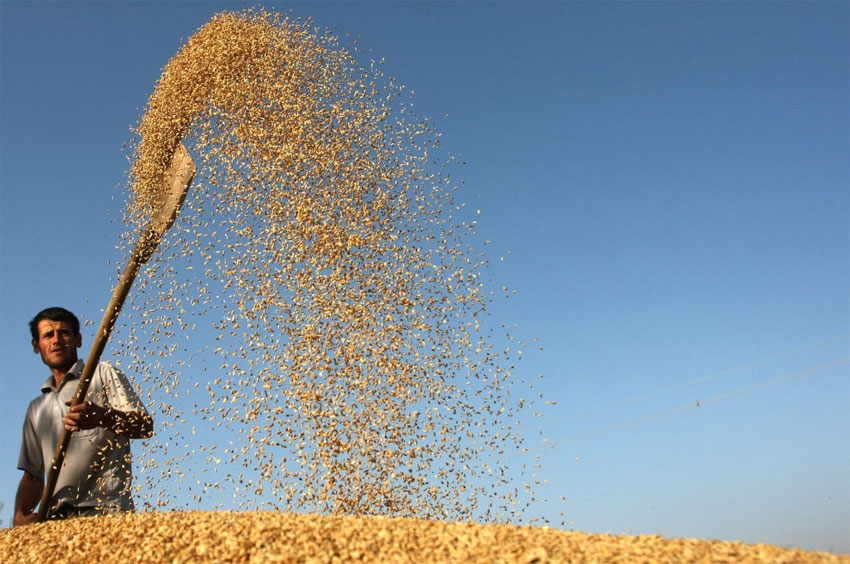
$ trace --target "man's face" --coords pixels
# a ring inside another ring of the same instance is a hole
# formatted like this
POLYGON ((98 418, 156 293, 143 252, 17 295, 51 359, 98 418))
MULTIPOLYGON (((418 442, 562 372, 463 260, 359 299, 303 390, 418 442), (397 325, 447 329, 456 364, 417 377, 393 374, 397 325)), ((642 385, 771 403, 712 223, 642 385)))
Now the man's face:
POLYGON ((38 338, 32 341, 34 352, 41 355, 43 363, 52 369, 69 369, 77 359, 77 353, 76 349, 82 345, 81 334, 75 334, 70 323, 62 321, 55 321, 43 319, 37 324, 38 338))

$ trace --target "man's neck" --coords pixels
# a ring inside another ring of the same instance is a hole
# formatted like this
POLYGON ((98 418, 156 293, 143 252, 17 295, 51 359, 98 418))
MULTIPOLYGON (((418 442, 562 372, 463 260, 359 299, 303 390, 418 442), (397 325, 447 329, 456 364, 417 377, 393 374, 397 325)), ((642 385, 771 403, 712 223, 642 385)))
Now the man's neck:
POLYGON ((76 359, 74 362, 69 365, 65 367, 57 368, 51 368, 51 373, 53 377, 54 386, 57 390, 60 387, 69 371, 73 368, 77 361, 76 359))

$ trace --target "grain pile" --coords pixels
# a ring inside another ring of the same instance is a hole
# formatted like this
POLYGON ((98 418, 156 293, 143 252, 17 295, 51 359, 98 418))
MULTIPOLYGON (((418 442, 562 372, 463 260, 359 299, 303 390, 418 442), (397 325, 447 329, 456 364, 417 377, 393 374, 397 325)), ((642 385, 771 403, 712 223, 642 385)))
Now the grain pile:
POLYGON ((148 216, 159 179, 178 140, 183 140, 199 167, 181 216, 140 278, 114 333, 121 368, 138 383, 159 426, 136 464, 138 497, 145 508, 200 509, 229 508, 345 514, 372 514, 440 519, 517 520, 532 502, 537 470, 518 431, 524 418, 533 416, 531 389, 520 390, 514 368, 524 346, 486 317, 486 306, 492 298, 484 255, 474 253, 470 241, 476 238, 474 215, 454 202, 453 159, 441 152, 438 134, 429 120, 417 117, 403 88, 384 76, 377 62, 365 69, 332 35, 318 31, 310 22, 294 22, 263 11, 219 14, 192 36, 165 68, 138 126, 126 219, 128 249, 148 216))
POLYGON ((624 563, 666 563, 689 562, 801 564, 806 563, 850 563, 850 556, 788 549, 770 545, 687 539, 668 539, 657 536, 619 536, 570 532, 544 528, 440 522, 400 518, 352 516, 323 516, 271 513, 178 512, 121 515, 73 519, 0 531, 0 551, 8 564, 54 561, 65 562, 110 562, 181 563, 225 562, 236 563, 424 562, 579 563, 619 562, 624 563))

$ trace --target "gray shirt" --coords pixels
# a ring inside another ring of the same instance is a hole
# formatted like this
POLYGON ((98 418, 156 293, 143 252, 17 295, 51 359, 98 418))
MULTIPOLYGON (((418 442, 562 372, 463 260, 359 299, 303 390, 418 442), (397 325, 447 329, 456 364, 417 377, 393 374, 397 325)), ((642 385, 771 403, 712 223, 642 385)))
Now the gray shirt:
MULTIPOLYGON (((131 461, 130 440, 102 427, 73 432, 50 506, 54 508, 69 505, 80 507, 96 507, 105 511, 128 511, 134 508, 131 492, 131 461)), ((24 424, 18 468, 44 480, 45 469, 50 467, 64 427, 62 420, 69 408, 66 404, 75 394, 84 361, 78 360, 57 389, 51 375, 41 388, 42 394, 30 403, 24 424)), ((147 412, 124 374, 106 363, 100 363, 95 370, 84 401, 125 412, 147 412)))

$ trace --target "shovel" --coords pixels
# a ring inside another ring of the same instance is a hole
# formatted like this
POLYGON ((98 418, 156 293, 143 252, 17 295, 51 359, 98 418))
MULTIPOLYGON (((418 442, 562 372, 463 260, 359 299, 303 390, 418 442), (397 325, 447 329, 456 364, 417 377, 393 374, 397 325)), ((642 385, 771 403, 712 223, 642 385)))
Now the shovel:
MULTIPOLYGON (((84 400, 93 375, 120 311, 141 266, 147 262, 159 244, 164 234, 172 225, 185 198, 197 168, 182 143, 178 143, 168 168, 164 174, 151 219, 141 235, 114 291, 99 328, 83 370, 75 393, 69 405, 77 405, 84 400)), ((65 429, 56 450, 39 506, 38 521, 43 521, 51 508, 50 503, 66 453, 72 432, 65 429)))

